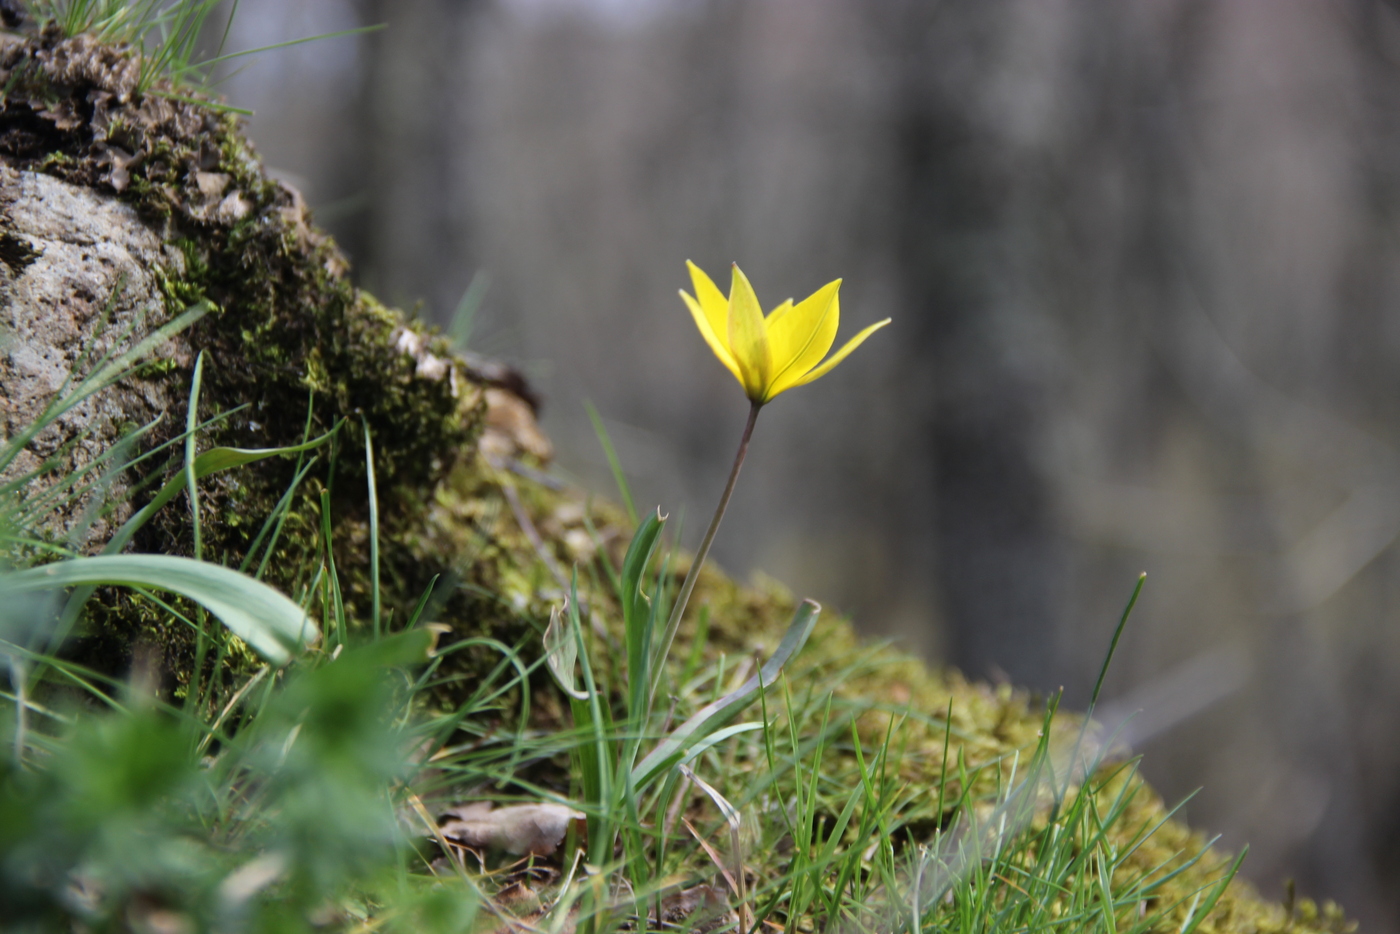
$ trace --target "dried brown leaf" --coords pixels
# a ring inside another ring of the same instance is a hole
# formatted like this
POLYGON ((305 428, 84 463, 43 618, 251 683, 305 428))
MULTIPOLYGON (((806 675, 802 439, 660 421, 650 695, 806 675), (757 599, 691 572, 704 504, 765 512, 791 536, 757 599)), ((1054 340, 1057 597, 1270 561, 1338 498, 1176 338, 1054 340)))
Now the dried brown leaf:
POLYGON ((474 849, 502 850, 516 856, 532 855, 541 856, 552 854, 562 841, 572 821, 585 819, 584 813, 564 805, 552 803, 512 805, 496 809, 491 802, 480 801, 461 804, 445 811, 439 823, 439 831, 449 842, 474 849))

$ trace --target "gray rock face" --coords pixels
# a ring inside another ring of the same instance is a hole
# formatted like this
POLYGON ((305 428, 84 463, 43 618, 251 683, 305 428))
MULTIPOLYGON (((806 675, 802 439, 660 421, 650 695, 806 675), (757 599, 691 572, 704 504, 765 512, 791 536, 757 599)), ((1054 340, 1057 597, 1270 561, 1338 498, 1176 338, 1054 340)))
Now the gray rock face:
MULTIPOLYGON (((184 258, 129 206, 108 195, 46 176, 0 166, 0 433, 9 440, 29 428, 68 385, 76 385, 105 358, 120 354, 170 317, 160 285, 162 276, 180 276, 184 258)), ((0 483, 34 475, 18 492, 19 514, 48 494, 62 496, 60 485, 78 478, 75 487, 89 489, 31 531, 66 540, 77 547, 103 541, 130 512, 121 494, 127 479, 112 470, 125 455, 98 461, 124 435, 159 418, 168 431, 183 413, 184 403, 159 380, 134 378, 90 396, 49 424, 0 476, 0 483), (103 500, 119 504, 104 515, 103 500)), ((173 340, 153 357, 188 366, 189 348, 173 340)))

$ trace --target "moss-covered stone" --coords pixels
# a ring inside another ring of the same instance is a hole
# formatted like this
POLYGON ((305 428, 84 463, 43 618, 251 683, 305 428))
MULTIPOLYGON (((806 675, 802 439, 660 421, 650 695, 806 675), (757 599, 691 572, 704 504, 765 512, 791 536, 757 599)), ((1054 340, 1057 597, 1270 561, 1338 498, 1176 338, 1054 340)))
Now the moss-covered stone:
MULTIPOLYGON (((332 242, 312 226, 299 194, 268 176, 230 111, 193 101, 165 82, 139 94, 134 56, 82 36, 66 39, 52 26, 35 36, 6 43, 0 56, 0 86, 7 88, 0 114, 0 157, 13 169, 35 171, 110 193, 128 203, 184 260, 157 269, 170 316, 201 300, 215 309, 182 340, 206 356, 199 418, 219 420, 201 434, 200 446, 277 447, 299 443, 307 426, 318 435, 344 420, 333 454, 334 482, 326 469, 300 489, 268 567, 270 580, 295 592, 319 547, 319 493, 330 484, 336 522, 363 527, 367 519, 363 423, 375 441, 379 497, 389 563, 395 563, 392 545, 420 524, 432 491, 479 429, 483 398, 466 366, 424 371, 423 359, 447 352, 442 341, 429 339, 417 354, 403 352, 399 338, 410 323, 351 284, 344 259, 332 242)), ((204 553, 237 564, 292 478, 292 461, 281 458, 209 479, 202 487, 204 553)), ((111 658, 113 644, 127 641, 143 614, 114 593, 94 613, 85 660, 109 670, 124 668, 125 657, 111 658)), ((136 542, 140 549, 189 554, 193 540, 187 512, 166 509, 136 542)), ((167 649, 172 669, 187 663, 188 638, 177 631, 146 634, 167 649)), ((181 365, 162 373, 174 398, 187 397, 191 368, 181 365)), ((183 413, 171 412, 146 442, 152 446, 173 437, 184 425, 183 413)), ((342 568, 362 578, 363 551, 339 555, 342 568)), ((406 588, 421 586, 425 574, 401 580, 406 588)))

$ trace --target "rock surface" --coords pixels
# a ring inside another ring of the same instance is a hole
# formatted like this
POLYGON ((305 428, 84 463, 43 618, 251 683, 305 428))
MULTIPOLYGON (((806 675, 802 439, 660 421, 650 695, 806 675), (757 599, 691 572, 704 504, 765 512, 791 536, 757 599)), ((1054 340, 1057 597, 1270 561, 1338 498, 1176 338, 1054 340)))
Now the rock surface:
MULTIPOLYGON (((61 390, 91 374, 97 363, 130 347, 167 319, 161 278, 183 272, 183 256, 129 206, 113 196, 44 175, 0 166, 0 241, 5 245, 0 272, 0 386, 0 433, 9 438, 33 423, 61 390)), ((161 381, 136 378, 94 394, 70 409, 34 439, 0 478, 7 481, 34 471, 48 458, 58 458, 56 472, 37 479, 26 495, 39 496, 59 478, 94 465, 119 437, 134 427, 166 416, 172 406, 172 387, 161 381)), ((131 510, 127 497, 121 495, 128 478, 118 474, 110 478, 114 514, 85 516, 98 497, 94 491, 52 517, 48 531, 63 539, 74 533, 82 543, 104 540, 131 510)), ((156 358, 183 368, 190 364, 188 345, 174 339, 156 353, 156 358)), ((103 474, 107 465, 99 465, 92 473, 103 474)))

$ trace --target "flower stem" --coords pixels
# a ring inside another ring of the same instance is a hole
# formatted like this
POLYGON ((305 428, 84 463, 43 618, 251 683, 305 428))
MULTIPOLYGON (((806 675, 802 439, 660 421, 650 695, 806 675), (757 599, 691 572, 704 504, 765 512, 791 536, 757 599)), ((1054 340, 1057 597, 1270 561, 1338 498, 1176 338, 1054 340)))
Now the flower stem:
POLYGON ((733 493, 741 468, 744 462, 761 404, 754 402, 751 408, 727 482, 713 517, 681 587, 667 622, 666 629, 652 668, 657 677, 653 684, 653 693, 665 660, 668 655, 690 597, 733 493))

